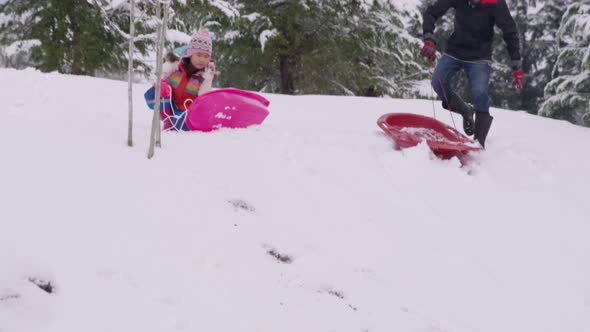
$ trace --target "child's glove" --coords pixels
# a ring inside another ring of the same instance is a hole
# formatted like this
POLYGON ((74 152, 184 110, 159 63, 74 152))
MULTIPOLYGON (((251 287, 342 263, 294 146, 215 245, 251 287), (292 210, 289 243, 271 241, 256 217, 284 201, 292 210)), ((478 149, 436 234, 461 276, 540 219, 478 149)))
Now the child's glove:
POLYGON ((210 81, 212 81, 215 75, 216 75, 216 71, 214 62, 210 62, 208 67, 207 68, 207 69, 203 75, 204 79, 210 81))
POLYGON ((162 79, 161 82, 161 91, 160 96, 164 98, 166 98, 170 97, 171 92, 171 88, 169 84, 167 83, 166 79, 162 79))

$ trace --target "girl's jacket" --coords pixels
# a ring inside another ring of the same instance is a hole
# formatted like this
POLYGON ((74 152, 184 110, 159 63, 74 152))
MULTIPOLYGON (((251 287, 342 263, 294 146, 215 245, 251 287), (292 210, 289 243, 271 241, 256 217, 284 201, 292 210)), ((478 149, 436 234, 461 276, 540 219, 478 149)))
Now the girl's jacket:
MULTIPOLYGON (((165 89, 171 89, 171 97, 175 108, 179 110, 185 111, 199 95, 199 90, 204 80, 203 74, 205 70, 192 70, 192 75, 189 71, 191 66, 189 61, 183 59, 179 64, 178 69, 169 75, 165 82, 170 86, 165 89)), ((163 93, 169 93, 167 90, 163 93)))

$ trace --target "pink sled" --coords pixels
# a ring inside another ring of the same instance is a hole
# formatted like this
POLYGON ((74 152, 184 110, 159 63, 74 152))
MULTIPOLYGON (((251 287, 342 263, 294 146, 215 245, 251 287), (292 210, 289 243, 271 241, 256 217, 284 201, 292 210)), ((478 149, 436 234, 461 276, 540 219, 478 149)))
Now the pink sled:
POLYGON ((267 99, 255 93, 233 88, 224 88, 211 91, 199 96, 193 104, 189 107, 186 120, 187 127, 191 130, 195 130, 207 132, 222 128, 246 128, 253 125, 258 125, 262 123, 269 114, 267 107, 271 104, 267 99))

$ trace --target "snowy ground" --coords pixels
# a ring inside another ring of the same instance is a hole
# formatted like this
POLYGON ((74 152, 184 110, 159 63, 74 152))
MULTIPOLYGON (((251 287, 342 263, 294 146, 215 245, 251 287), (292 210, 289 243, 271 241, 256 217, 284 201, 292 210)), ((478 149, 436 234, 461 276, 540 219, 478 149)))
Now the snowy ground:
MULTIPOLYGON (((135 147, 126 147, 127 110, 126 83, 92 78, 0 69, 3 106, 0 110, 0 332, 213 331, 323 332, 328 331, 513 332, 590 332, 590 229, 588 203, 590 195, 590 129, 518 112, 492 109, 495 119, 486 152, 475 156, 472 162, 463 168, 458 160, 434 160, 424 145, 399 153, 377 127, 375 121, 383 113, 399 111, 432 115, 431 101, 339 97, 266 95, 271 102, 271 114, 262 127, 209 133, 166 133, 153 161, 146 159, 150 117, 141 96, 148 85, 135 85, 135 147), (51 295, 29 281, 53 286, 51 295)), ((450 117, 437 106, 439 118, 451 124, 450 117)))

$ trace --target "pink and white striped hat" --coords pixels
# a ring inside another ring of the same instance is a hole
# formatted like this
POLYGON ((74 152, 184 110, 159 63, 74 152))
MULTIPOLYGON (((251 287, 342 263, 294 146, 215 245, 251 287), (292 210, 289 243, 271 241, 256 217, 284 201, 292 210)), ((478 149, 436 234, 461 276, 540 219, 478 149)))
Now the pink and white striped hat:
POLYGON ((187 49, 185 57, 190 57, 194 54, 198 52, 202 52, 206 53, 210 55, 212 54, 212 40, 208 29, 201 29, 193 35, 187 49))

